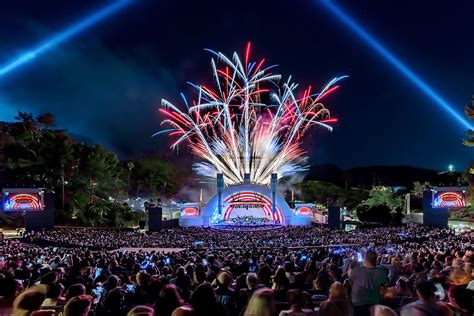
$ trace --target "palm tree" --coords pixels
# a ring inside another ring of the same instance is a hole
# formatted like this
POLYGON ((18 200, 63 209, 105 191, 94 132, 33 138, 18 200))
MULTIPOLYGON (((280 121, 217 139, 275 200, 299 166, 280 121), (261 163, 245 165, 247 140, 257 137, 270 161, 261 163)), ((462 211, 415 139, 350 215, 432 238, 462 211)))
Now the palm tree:
POLYGON ((129 171, 128 173, 128 177, 127 192, 127 196, 129 195, 131 180, 131 172, 134 167, 134 163, 132 161, 128 161, 127 163, 128 171, 129 171))
POLYGON ((102 200, 98 200, 93 203, 89 204, 86 208, 85 212, 86 218, 92 226, 101 226, 106 223, 107 223, 110 212, 110 205, 102 200))

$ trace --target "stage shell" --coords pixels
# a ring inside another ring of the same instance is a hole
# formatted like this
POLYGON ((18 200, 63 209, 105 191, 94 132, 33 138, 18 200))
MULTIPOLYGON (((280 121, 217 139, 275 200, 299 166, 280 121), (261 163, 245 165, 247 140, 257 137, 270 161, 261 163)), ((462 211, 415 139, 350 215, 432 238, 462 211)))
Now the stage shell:
POLYGON ((312 215, 296 215, 282 196, 277 191, 275 195, 275 212, 273 212, 272 197, 272 190, 265 186, 254 184, 240 184, 227 187, 222 190, 222 210, 220 215, 218 209, 218 194, 213 196, 202 209, 199 216, 194 216, 182 213, 180 220, 180 226, 184 227, 201 226, 210 226, 226 224, 232 218, 239 215, 246 215, 242 208, 238 208, 239 204, 250 204, 252 207, 248 214, 252 216, 259 216, 268 218, 271 224, 285 226, 289 225, 298 226, 306 226, 311 225, 312 215), (254 207, 256 205, 261 207, 254 207))

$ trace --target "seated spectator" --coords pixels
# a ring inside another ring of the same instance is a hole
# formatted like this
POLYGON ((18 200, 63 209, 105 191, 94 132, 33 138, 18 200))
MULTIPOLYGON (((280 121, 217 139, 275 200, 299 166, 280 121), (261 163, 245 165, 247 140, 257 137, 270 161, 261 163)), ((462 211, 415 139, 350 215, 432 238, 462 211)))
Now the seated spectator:
POLYGON ((76 296, 84 295, 86 293, 86 289, 84 285, 82 284, 72 284, 74 285, 70 286, 66 293, 65 300, 66 303, 72 298, 76 296))
POLYGON ((473 308, 472 303, 473 305, 474 292, 467 289, 463 286, 452 286, 448 292, 449 303, 447 304, 450 309, 454 315, 460 315, 464 316, 473 315, 473 308))
POLYGON ((189 306, 181 306, 174 310, 171 316, 193 316, 194 314, 193 309, 189 306))
POLYGON ((375 305, 371 308, 370 315, 371 316, 397 316, 397 314, 394 310, 389 307, 381 305, 375 305))
POLYGON ((286 292, 288 291, 289 287, 289 281, 286 276, 286 272, 284 268, 283 267, 279 267, 276 271, 272 278, 272 288, 275 292, 275 297, 277 300, 284 301, 286 298, 286 292))
POLYGON ((36 311, 40 309, 41 305, 46 297, 46 293, 47 289, 45 285, 39 285, 30 288, 17 296, 13 304, 13 315, 18 316, 27 316, 36 311))
POLYGON ((10 277, 5 277, 0 279, 0 315, 11 315, 13 308, 13 304, 21 288, 19 283, 14 279, 10 277))
POLYGON ((179 293, 185 300, 189 299, 190 294, 191 280, 189 276, 187 275, 184 267, 180 266, 176 271, 176 277, 170 280, 170 284, 174 284, 176 287, 179 293))
POLYGON ((271 288, 272 286, 272 271, 270 267, 266 264, 265 263, 261 263, 257 274, 258 278, 262 284, 263 284, 267 287, 271 288))
POLYGON ((106 292, 110 291, 115 288, 120 286, 120 278, 116 275, 110 275, 107 279, 105 283, 103 285, 105 289, 106 292))
POLYGON ((351 315, 352 310, 351 309, 350 301, 347 295, 346 289, 344 287, 340 282, 334 282, 331 286, 329 292, 329 299, 321 303, 319 309, 319 316, 333 316, 351 315))
POLYGON ((91 308, 92 298, 91 296, 85 295, 81 295, 71 298, 67 303, 64 308, 64 316, 86 316, 88 315, 91 308))
POLYGON ((233 314, 236 309, 236 295, 235 291, 231 287, 233 282, 233 278, 231 273, 225 271, 220 273, 217 277, 217 281, 218 285, 217 289, 215 291, 217 302, 223 304, 229 312, 229 313, 233 314))
POLYGON ((196 274, 195 281, 191 288, 193 290, 198 286, 203 283, 206 282, 206 275, 205 271, 197 271, 196 274))
POLYGON ((101 305, 98 309, 102 315, 118 316, 126 314, 124 306, 124 289, 121 287, 116 287, 106 293, 101 305))
POLYGON ((264 288, 256 291, 253 294, 245 311, 244 316, 274 316, 276 311, 275 312, 274 292, 270 289, 264 288))
POLYGON ((169 284, 164 286, 160 293, 159 297, 155 304, 155 311, 157 315, 162 316, 171 316, 171 315, 175 309, 183 305, 184 305, 184 301, 179 294, 176 286, 172 284, 169 284))
POLYGON ((303 293, 302 291, 298 289, 293 289, 295 290, 289 290, 287 294, 287 301, 290 305, 290 310, 284 310, 279 313, 279 316, 311 316, 316 315, 312 310, 304 308, 305 302, 304 298, 303 293))
POLYGON ((48 289, 46 295, 46 299, 43 301, 42 306, 43 310, 45 308, 60 306, 64 304, 65 300, 62 296, 63 290, 64 292, 64 287, 62 284, 58 283, 51 283, 47 285, 48 289))
POLYGON ((405 306, 401 309, 400 316, 409 316, 414 315, 418 316, 441 315, 453 315, 447 306, 438 302, 435 294, 436 288, 434 284, 430 281, 424 281, 417 284, 416 291, 419 298, 418 300, 405 306))
POLYGON ((238 309, 240 310, 244 307, 246 307, 250 298, 254 292, 258 289, 265 287, 263 284, 260 284, 257 275, 254 273, 248 273, 246 277, 246 288, 241 289, 239 292, 238 297, 238 309))
POLYGON ((392 257, 390 261, 390 264, 382 264, 382 267, 386 268, 389 272, 388 273, 388 278, 391 284, 393 284, 394 281, 397 276, 400 275, 400 274, 402 270, 402 265, 400 259, 396 257, 392 257))
POLYGON ((295 275, 293 271, 294 266, 291 261, 286 261, 284 264, 285 274, 287 279, 288 279, 290 286, 295 283, 295 275))
POLYGON ((190 298, 190 302, 192 307, 194 311, 194 316, 224 316, 229 315, 225 307, 221 304, 217 302, 215 293, 212 287, 209 283, 204 283, 196 287, 196 288, 192 293, 190 298))
POLYGON ((386 289, 383 298, 383 303, 388 306, 392 308, 397 309, 407 304, 412 302, 414 300, 414 296, 409 279, 405 277, 400 277, 396 282, 395 286, 386 289))
POLYGON ((318 274, 316 278, 313 282, 313 289, 312 294, 321 295, 328 297, 330 287, 333 281, 330 276, 328 272, 325 270, 321 270, 318 274))
POLYGON ((143 305, 139 305, 134 307, 127 313, 127 316, 155 316, 155 312, 154 311, 151 307, 143 305))

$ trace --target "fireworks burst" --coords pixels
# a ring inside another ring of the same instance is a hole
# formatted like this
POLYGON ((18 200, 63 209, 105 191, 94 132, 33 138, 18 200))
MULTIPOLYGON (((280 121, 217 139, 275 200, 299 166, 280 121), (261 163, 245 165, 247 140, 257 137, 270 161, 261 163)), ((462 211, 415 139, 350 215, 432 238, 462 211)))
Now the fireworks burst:
POLYGON ((165 133, 173 138, 172 149, 186 142, 195 156, 203 160, 193 165, 195 172, 206 177, 215 177, 217 173, 223 173, 226 186, 244 182, 244 174, 250 174, 251 182, 265 185, 269 183, 271 173, 277 173, 279 178, 288 176, 307 170, 305 153, 301 145, 303 135, 313 126, 321 126, 332 131, 330 124, 336 121, 320 101, 338 88, 337 82, 346 76, 333 78, 319 93, 313 93, 310 85, 298 97, 296 91, 299 85, 292 82, 290 77, 282 83, 282 76, 271 72, 275 66, 265 66, 265 58, 256 62, 250 60, 250 42, 246 48, 244 61, 235 52, 230 59, 220 52, 208 50, 213 56, 211 64, 215 88, 189 83, 195 90, 198 98, 190 104, 182 93, 185 111, 163 98, 160 111, 165 118, 161 124, 170 127, 153 135, 165 133))

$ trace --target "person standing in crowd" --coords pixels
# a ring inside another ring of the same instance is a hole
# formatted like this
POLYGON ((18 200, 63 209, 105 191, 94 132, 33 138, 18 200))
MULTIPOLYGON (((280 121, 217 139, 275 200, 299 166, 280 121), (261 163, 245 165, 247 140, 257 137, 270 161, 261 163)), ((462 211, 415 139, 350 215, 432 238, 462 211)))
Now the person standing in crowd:
POLYGON ((376 266, 377 258, 377 254, 370 250, 365 253, 362 266, 355 267, 352 271, 349 278, 349 282, 351 289, 351 296, 354 307, 354 316, 366 316, 370 315, 370 309, 372 306, 380 303, 380 293, 382 286, 388 283, 387 271, 384 268, 376 266))

